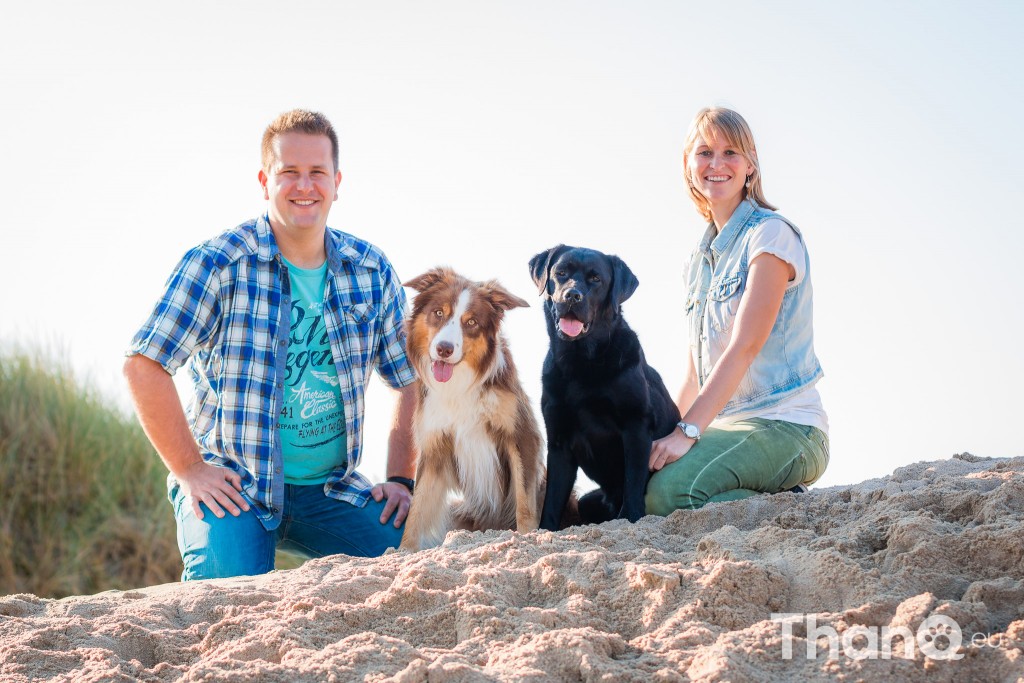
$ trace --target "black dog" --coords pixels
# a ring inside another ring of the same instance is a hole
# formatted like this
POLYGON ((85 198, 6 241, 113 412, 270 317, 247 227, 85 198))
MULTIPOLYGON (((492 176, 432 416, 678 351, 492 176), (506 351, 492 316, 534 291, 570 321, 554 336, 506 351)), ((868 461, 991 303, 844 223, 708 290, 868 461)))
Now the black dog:
POLYGON ((640 283, 622 259, 589 249, 559 245, 530 259, 531 273, 543 296, 550 347, 543 366, 541 406, 546 426, 548 450, 546 495, 540 522, 541 529, 558 530, 561 513, 574 486, 578 466, 601 488, 580 498, 578 511, 583 522, 596 523, 622 517, 634 522, 646 514, 644 496, 649 473, 649 458, 653 440, 671 433, 680 419, 679 412, 658 373, 646 363, 638 338, 622 317, 620 304, 630 297, 640 283))

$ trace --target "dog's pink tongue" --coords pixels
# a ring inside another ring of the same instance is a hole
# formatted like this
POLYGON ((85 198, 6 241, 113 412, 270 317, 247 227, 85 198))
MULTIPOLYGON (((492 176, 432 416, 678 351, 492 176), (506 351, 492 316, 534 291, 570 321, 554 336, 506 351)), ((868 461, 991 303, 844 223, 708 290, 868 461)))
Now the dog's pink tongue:
POLYGON ((453 372, 453 365, 442 361, 433 361, 431 365, 431 370, 436 381, 441 382, 446 382, 451 379, 453 372))
POLYGON ((571 337, 579 336, 584 326, 583 322, 576 319, 572 319, 563 317, 559 319, 559 329, 565 334, 571 337))

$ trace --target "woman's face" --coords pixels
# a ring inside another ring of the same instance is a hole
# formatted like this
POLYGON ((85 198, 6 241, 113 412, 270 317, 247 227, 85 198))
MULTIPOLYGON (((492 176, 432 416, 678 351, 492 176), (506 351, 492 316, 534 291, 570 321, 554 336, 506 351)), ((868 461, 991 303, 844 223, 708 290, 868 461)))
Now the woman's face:
POLYGON ((708 200, 713 207, 726 207, 730 204, 737 205, 742 200, 744 187, 747 176, 753 173, 754 167, 738 149, 726 141, 723 137, 707 140, 698 137, 690 153, 685 160, 685 170, 688 179, 708 200))

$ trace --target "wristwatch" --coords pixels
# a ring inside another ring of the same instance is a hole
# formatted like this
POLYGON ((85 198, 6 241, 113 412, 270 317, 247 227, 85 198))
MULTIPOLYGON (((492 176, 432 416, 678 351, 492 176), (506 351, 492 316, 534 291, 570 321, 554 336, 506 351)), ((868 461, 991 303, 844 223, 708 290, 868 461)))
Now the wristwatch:
POLYGON ((682 421, 679 421, 677 425, 684 435, 689 438, 694 440, 696 442, 700 442, 701 434, 699 427, 693 424, 682 421))
POLYGON ((391 476, 386 479, 387 482, 398 483, 404 486, 409 490, 410 494, 413 493, 414 488, 415 484, 414 480, 409 478, 398 476, 391 476))

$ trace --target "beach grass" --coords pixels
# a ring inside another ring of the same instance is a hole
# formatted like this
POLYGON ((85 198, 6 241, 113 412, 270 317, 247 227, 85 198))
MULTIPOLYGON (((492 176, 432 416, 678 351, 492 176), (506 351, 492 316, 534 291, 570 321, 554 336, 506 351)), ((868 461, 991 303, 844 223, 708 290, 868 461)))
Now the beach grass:
POLYGON ((166 502, 165 469, 134 418, 82 382, 77 381, 68 367, 47 352, 5 347, 0 351, 0 582, 0 594, 31 593, 47 598, 158 584, 179 579, 181 566, 175 540, 174 519, 166 502))
MULTIPOLYGON (((57 353, 7 345, 0 346, 0 594, 28 593, 53 598, 154 585, 180 580, 182 565, 176 542, 174 518, 166 496, 166 469, 133 416, 73 374, 57 353)), ((304 559, 278 552, 276 562, 278 570, 300 567, 304 559)))

